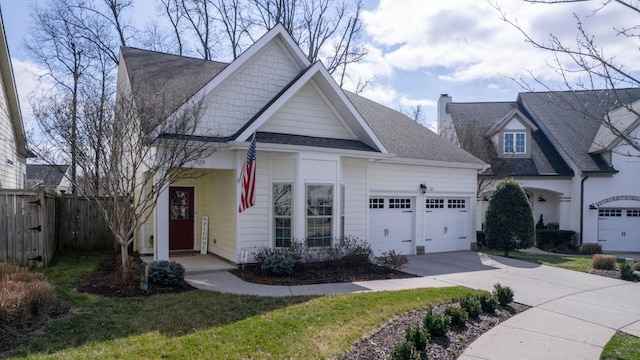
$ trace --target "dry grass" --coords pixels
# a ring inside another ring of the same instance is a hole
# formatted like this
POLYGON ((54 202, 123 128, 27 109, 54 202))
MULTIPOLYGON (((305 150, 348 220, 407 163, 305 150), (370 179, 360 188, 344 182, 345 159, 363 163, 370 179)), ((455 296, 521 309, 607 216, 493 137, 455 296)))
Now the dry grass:
POLYGON ((592 260, 592 265, 593 269, 598 270, 616 270, 616 258, 614 255, 594 254, 592 260))
POLYGON ((48 283, 43 273, 30 273, 27 269, 5 264, 0 264, 0 333, 5 334, 14 334, 42 323, 48 316, 51 309, 55 304, 56 299, 54 287, 48 283))
POLYGON ((602 254, 602 247, 600 244, 596 243, 584 243, 580 246, 579 253, 582 255, 587 255, 602 254))

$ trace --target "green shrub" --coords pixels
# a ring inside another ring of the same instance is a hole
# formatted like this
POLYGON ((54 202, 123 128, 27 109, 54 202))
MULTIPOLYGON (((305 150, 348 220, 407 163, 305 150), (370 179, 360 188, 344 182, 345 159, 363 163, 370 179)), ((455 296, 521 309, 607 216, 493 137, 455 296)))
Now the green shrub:
POLYGON ((405 255, 397 254, 394 249, 383 253, 377 259, 377 264, 384 267, 396 270, 400 270, 402 267, 408 263, 408 257, 405 255))
POLYGON ((185 268, 180 264, 174 261, 161 260, 159 261, 154 261, 149 264, 149 281, 153 283, 168 286, 179 285, 184 279, 185 268))
POLYGON ((592 258, 592 265, 593 269, 598 270, 616 270, 616 257, 613 255, 598 254, 594 254, 592 258))
POLYGON ((390 360, 420 360, 420 355, 416 349, 413 342, 406 341, 395 346, 393 350, 390 355, 390 360))
POLYGON ((490 293, 486 293, 481 295, 480 294, 479 298, 481 305, 482 311, 487 313, 494 314, 499 305, 498 299, 490 293))
POLYGON ((628 263, 624 262, 620 264, 619 269, 620 275, 622 280, 631 281, 635 280, 634 279, 633 271, 631 267, 628 263))
POLYGON ((447 315, 443 314, 434 314, 432 308, 429 308, 423 320, 423 326, 426 331, 433 336, 444 336, 448 332, 451 322, 451 317, 447 315))
POLYGON ((429 332, 425 329, 420 328, 419 326, 414 327, 410 326, 406 328, 405 338, 406 342, 412 342, 415 348, 419 353, 425 350, 429 341, 430 336, 429 332))
POLYGON ((482 306, 480 300, 478 296, 469 295, 469 296, 461 298, 459 302, 461 307, 467 312, 470 318, 474 319, 478 318, 482 310, 482 306))
POLYGON ((551 252, 566 252, 575 250, 575 231, 569 230, 562 230, 544 229, 542 230, 536 230, 536 239, 537 247, 543 250, 551 252))
POLYGON ((324 248, 314 250, 315 252, 320 254, 321 260, 330 261, 338 261, 347 266, 357 266, 364 263, 370 263, 373 257, 373 252, 369 243, 354 237, 346 236, 335 240, 331 246, 324 248))
POLYGON ((486 235, 484 231, 476 231, 476 240, 478 248, 487 248, 486 235))
POLYGON ((493 295, 498 301, 501 306, 505 306, 512 302, 514 298, 514 293, 511 288, 507 286, 503 286, 497 282, 494 286, 493 295))
POLYGON ((533 245, 534 235, 534 223, 531 208, 524 192, 518 183, 511 179, 505 179, 496 188, 491 197, 486 214, 485 226, 486 240, 489 248, 494 249, 503 250, 506 257, 510 251, 523 248, 528 248, 533 245))
POLYGON ((458 326, 465 326, 466 323, 470 315, 458 304, 453 304, 455 305, 450 305, 445 308, 444 314, 451 318, 451 325, 458 326))
POLYGON ((272 256, 264 259, 261 265, 262 271, 268 272, 275 275, 280 276, 287 276, 293 274, 295 263, 292 257, 280 256, 272 256))
POLYGON ((600 244, 596 243, 584 243, 580 246, 579 253, 582 255, 588 255, 601 254, 602 252, 602 247, 600 244))

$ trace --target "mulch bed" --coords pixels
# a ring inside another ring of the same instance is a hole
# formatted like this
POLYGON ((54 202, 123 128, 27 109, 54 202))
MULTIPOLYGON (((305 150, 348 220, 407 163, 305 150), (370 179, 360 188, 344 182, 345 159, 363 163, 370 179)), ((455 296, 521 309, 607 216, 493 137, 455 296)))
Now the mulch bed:
POLYGON ((231 271, 231 273, 245 281, 255 283, 273 285, 282 285, 286 286, 301 285, 335 283, 408 278, 418 277, 416 275, 404 273, 405 272, 390 269, 366 262, 354 264, 344 264, 340 262, 317 262, 315 263, 296 264, 294 272, 291 276, 275 276, 263 271, 257 266, 253 264, 231 271))
POLYGON ((122 281, 122 267, 119 253, 114 253, 98 266, 98 268, 88 276, 79 282, 75 287, 76 291, 89 293, 101 296, 116 298, 146 297, 158 294, 177 293, 196 289, 185 281, 180 284, 173 286, 169 286, 150 284, 147 291, 140 290, 140 281, 142 273, 140 266, 143 262, 140 258, 140 254, 136 252, 129 255, 129 273, 126 281, 122 281))

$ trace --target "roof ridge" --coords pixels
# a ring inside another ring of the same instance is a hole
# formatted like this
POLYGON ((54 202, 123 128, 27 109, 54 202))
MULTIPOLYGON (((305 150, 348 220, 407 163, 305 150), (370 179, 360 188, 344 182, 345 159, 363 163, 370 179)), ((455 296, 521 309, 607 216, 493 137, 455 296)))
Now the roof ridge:
POLYGON ((145 49, 123 45, 120 47, 122 52, 122 49, 131 50, 141 51, 151 53, 181 58, 183 59, 198 60, 204 62, 208 62, 215 63, 223 65, 228 65, 231 63, 222 61, 212 60, 208 60, 192 56, 186 55, 181 55, 164 52, 160 51, 145 49))

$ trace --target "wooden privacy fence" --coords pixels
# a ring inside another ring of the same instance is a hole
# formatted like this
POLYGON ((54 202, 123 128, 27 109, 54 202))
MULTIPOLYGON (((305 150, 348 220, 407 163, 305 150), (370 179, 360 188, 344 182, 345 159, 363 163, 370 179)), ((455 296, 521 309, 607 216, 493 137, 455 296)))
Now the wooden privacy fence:
MULTIPOLYGON (((76 204, 73 195, 66 195, 58 196, 44 192, 44 187, 37 191, 0 189, 0 262, 8 263, 20 266, 39 267, 47 267, 52 259, 55 251, 92 251, 113 250, 115 246, 114 238, 95 201, 91 199, 79 197, 76 204), (75 218, 78 226, 73 226, 75 218)), ((102 202, 110 201, 109 198, 103 198, 102 202)))
MULTIPOLYGON (((66 194, 58 197, 56 209, 57 227, 57 249, 61 251, 92 251, 113 250, 115 247, 115 240, 103 216, 99 207, 94 200, 87 198, 79 197, 77 203, 77 210, 74 209, 74 196, 71 194, 66 194), (77 217, 77 231, 74 237, 74 217, 77 217)), ((106 204, 110 198, 101 198, 100 201, 106 204)), ((108 205, 107 208, 112 207, 108 205)))
POLYGON ((55 196, 45 193, 43 188, 37 191, 15 190, 0 190, 0 262, 10 263, 21 266, 40 267, 47 267, 55 252, 55 196))

